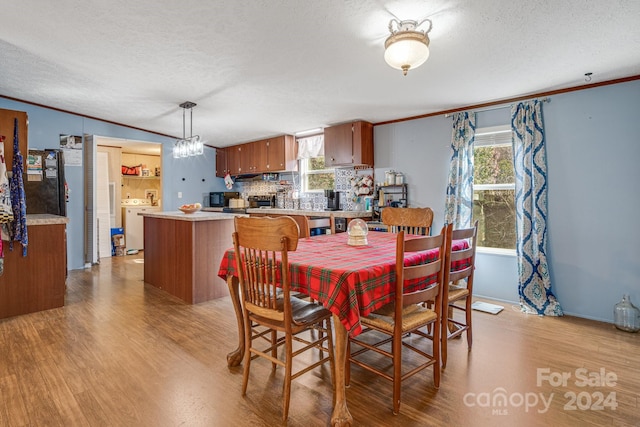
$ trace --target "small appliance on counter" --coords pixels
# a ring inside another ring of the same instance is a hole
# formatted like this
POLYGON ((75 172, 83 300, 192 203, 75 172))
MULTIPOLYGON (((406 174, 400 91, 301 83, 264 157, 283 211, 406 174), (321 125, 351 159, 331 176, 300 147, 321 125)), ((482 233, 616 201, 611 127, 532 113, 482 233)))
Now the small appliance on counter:
POLYGON ((325 190, 325 196, 327 199, 327 206, 326 210, 331 211, 335 211, 340 209, 339 204, 340 206, 340 193, 333 190, 325 190))
POLYGON ((241 198, 233 198, 228 201, 228 205, 223 208, 221 212, 227 213, 246 214, 246 210, 248 206, 247 201, 241 198))
POLYGON ((256 195, 248 197, 249 208, 259 208, 263 207, 274 208, 275 206, 275 198, 276 200, 275 194, 269 194, 267 195, 256 195))
POLYGON ((239 192, 209 192, 209 207, 229 207, 229 201, 232 199, 236 199, 240 197, 239 192))

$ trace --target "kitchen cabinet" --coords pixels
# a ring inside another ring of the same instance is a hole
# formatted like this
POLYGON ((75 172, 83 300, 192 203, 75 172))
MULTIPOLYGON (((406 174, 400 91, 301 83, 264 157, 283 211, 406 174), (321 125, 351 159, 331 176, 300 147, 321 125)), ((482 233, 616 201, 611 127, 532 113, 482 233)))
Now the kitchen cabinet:
POLYGON ((233 175, 237 175, 239 166, 239 154, 237 150, 237 146, 230 146, 225 148, 225 153, 228 172, 233 175))
POLYGON ((236 175, 249 174, 251 169, 251 165, 253 161, 252 156, 252 147, 250 143, 237 145, 228 147, 226 152, 227 156, 227 164, 231 175, 236 175))
POLYGON ((14 127, 15 129, 14 119, 18 118, 18 138, 20 151, 24 158, 23 167, 24 172, 26 173, 27 167, 28 143, 28 118, 26 112, 3 109, 0 109, 0 136, 4 136, 4 154, 5 162, 7 166, 7 170, 12 170, 14 135, 14 127))
POLYGON ((268 172, 291 171, 297 170, 297 165, 295 139, 292 135, 284 135, 261 141, 259 141, 266 149, 260 152, 266 154, 266 162, 262 163, 263 168, 259 172, 268 172))
POLYGON ((269 140, 260 140, 249 143, 251 146, 251 151, 250 155, 251 159, 250 163, 249 168, 250 173, 258 173, 265 172, 268 168, 269 160, 268 162, 269 144, 269 140))
POLYGON ((229 171, 227 161, 227 149, 216 149, 216 165, 215 176, 224 178, 229 171))
POLYGON ((0 277, 0 319, 64 306, 65 297, 67 268, 66 225, 69 219, 65 217, 43 214, 29 214, 27 218, 27 229, 29 240, 27 256, 22 256, 22 246, 16 242, 12 251, 5 246, 4 272, 0 277))
POLYGON ((325 165, 329 167, 336 166, 364 166, 373 167, 374 163, 373 144, 373 124, 362 121, 356 121, 328 127, 324 129, 325 161, 325 165))
MULTIPOLYGON (((297 170, 297 166, 295 140, 292 135, 282 135, 277 137, 231 146, 225 150, 227 168, 232 175, 258 174, 271 172, 292 171, 297 170)), ((218 162, 216 162, 216 176, 220 176, 218 173, 218 162)))
POLYGON ((247 174, 251 174, 256 173, 257 167, 257 163, 256 156, 255 152, 257 147, 253 141, 248 143, 242 144, 239 147, 240 157, 239 161, 240 167, 241 172, 247 174))

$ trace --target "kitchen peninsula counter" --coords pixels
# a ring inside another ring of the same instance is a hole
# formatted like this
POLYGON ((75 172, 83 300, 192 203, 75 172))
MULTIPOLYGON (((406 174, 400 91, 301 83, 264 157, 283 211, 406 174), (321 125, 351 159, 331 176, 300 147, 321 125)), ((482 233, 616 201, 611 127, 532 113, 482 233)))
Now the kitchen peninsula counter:
POLYGON ((371 212, 363 211, 346 211, 342 210, 334 211, 325 211, 294 209, 264 208, 250 208, 246 210, 248 214, 297 215, 303 215, 311 217, 329 217, 333 214, 334 218, 347 218, 351 219, 358 218, 371 218, 372 214, 371 212))
POLYGON ((22 245, 18 242, 13 242, 13 251, 9 250, 9 242, 3 242, 4 248, 4 271, 0 278, 0 319, 64 306, 67 270, 66 225, 69 221, 68 217, 46 214, 28 214, 26 218, 29 243, 27 247, 27 257, 22 257, 22 245))
POLYGON ((372 219, 372 213, 365 211, 344 211, 340 210, 336 211, 321 211, 311 210, 267 208, 256 208, 252 209, 247 209, 247 214, 254 216, 274 216, 293 215, 291 216, 303 215, 312 218, 329 218, 332 214, 336 222, 335 227, 335 232, 342 232, 346 231, 348 225, 351 220, 358 218, 362 219, 366 221, 372 219))
POLYGON ((225 213, 217 211, 200 211, 190 214, 186 214, 181 211, 168 211, 166 212, 148 212, 140 213, 139 215, 146 217, 160 218, 192 222, 206 221, 233 220, 233 217, 240 215, 243 216, 242 214, 225 213))
POLYGON ((226 250, 233 246, 232 237, 235 214, 208 212, 199 212, 188 214, 178 211, 168 212, 147 212, 139 214, 144 217, 144 281, 177 297, 189 304, 195 304, 228 295, 228 289, 217 275, 219 265, 226 250))

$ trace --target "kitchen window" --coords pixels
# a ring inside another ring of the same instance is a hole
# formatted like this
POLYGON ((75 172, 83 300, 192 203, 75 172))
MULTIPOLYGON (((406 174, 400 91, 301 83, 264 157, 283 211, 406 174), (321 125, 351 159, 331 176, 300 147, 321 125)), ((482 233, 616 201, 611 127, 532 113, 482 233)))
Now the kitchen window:
POLYGON ((309 158, 300 160, 301 180, 301 187, 303 192, 320 192, 326 189, 334 190, 335 174, 334 168, 325 168, 324 156, 309 158))
POLYGON ((301 189, 302 192, 321 192, 327 189, 334 190, 335 173, 333 168, 326 168, 324 158, 324 135, 315 135, 313 136, 298 139, 298 158, 300 163, 301 189))
POLYGON ((516 247, 515 177, 513 163, 513 154, 511 138, 511 128, 507 125, 488 128, 478 128, 475 133, 474 150, 473 217, 479 221, 478 234, 478 247, 493 248, 499 253, 501 248, 512 254, 516 247))

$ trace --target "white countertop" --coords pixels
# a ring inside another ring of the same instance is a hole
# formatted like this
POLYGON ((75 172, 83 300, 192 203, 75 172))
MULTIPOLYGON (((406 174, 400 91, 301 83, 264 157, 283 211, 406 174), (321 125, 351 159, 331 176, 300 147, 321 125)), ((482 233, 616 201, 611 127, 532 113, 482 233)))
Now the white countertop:
POLYGON ((201 221, 224 220, 231 220, 237 216, 247 216, 243 214, 237 214, 217 212, 200 211, 190 214, 186 214, 178 210, 179 211, 155 212, 147 212, 139 213, 139 215, 146 217, 170 219, 185 221, 201 221))
POLYGON ((27 226, 34 225, 39 225, 62 224, 66 224, 69 222, 69 218, 65 216, 61 216, 49 214, 27 214, 26 218, 27 222, 27 226))

